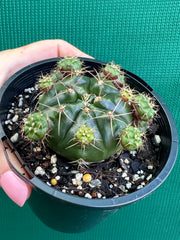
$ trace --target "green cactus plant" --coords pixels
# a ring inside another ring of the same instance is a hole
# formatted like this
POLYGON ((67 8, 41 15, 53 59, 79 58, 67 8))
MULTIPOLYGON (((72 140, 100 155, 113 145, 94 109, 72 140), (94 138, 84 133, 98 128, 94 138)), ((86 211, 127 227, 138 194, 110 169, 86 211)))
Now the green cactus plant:
POLYGON ((24 126, 24 132, 31 141, 43 141, 52 149, 57 153, 63 156, 70 161, 75 161, 82 160, 88 162, 98 162, 104 160, 124 148, 131 151, 140 147, 143 143, 141 131, 133 125, 137 123, 137 118, 134 122, 134 116, 140 114, 139 121, 150 121, 155 115, 155 111, 151 102, 150 98, 142 94, 134 94, 130 89, 126 87, 125 78, 123 73, 119 66, 115 65, 114 63, 108 64, 98 72, 96 71, 93 73, 83 68, 83 62, 75 57, 70 58, 64 58, 59 61, 51 73, 40 77, 39 82, 39 87, 41 90, 41 94, 38 99, 38 103, 34 113, 30 114, 25 121, 24 126), (145 109, 145 114, 142 110, 145 109))

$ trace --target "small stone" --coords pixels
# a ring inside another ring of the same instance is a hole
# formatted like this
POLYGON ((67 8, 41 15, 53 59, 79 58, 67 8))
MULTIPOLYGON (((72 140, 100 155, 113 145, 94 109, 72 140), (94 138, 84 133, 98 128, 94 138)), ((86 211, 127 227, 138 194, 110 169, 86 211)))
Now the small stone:
POLYGON ((66 193, 66 189, 62 189, 62 192, 65 193, 66 193))
POLYGON ((99 179, 95 179, 90 182, 92 183, 89 183, 89 186, 92 188, 101 186, 101 181, 99 179))
POLYGON ((55 186, 56 184, 57 186, 57 181, 54 177, 52 180, 51 178, 51 184, 55 186))
POLYGON ((39 175, 43 176, 45 173, 44 169, 40 166, 38 166, 35 171, 34 173, 35 175, 39 175))
POLYGON ((73 178, 72 181, 73 185, 77 186, 81 186, 82 185, 82 181, 79 180, 75 178, 73 178))
POLYGON ((152 178, 152 174, 151 174, 147 176, 146 179, 148 181, 152 178))
POLYGON ((144 187, 142 185, 138 185, 137 188, 138 190, 144 187))
POLYGON ((102 194, 101 193, 97 193, 97 198, 100 198, 98 199, 102 198, 102 194))
POLYGON ((55 167, 53 167, 51 171, 53 174, 57 173, 57 170, 59 170, 55 167))
POLYGON ((128 176, 124 178, 126 179, 124 180, 129 181, 130 178, 128 176))
POLYGON ((14 122, 17 122, 19 117, 17 114, 12 118, 13 123, 14 122))
POLYGON ((57 158, 56 154, 55 154, 51 156, 51 161, 50 159, 51 164, 55 164, 57 162, 57 158))
POLYGON ((155 135, 154 138, 155 143, 158 145, 161 143, 161 139, 159 135, 155 135))
POLYGON ((91 194, 92 198, 96 198, 97 197, 97 193, 95 192, 91 194))
POLYGON ((60 176, 58 175, 54 178, 58 181, 60 180, 60 176))
POLYGON ((118 167, 117 172, 121 173, 119 172, 122 172, 122 170, 123 169, 119 168, 118 167))
POLYGON ((80 184, 77 188, 78 190, 82 190, 82 186, 80 184))
POLYGON ((137 152, 138 151, 133 150, 135 151, 130 151, 130 153, 134 158, 135 156, 137 152))
POLYGON ((110 184, 109 187, 111 190, 113 188, 113 184, 110 184))
POLYGON ((92 178, 90 174, 86 173, 88 174, 83 175, 83 181, 86 182, 90 182, 92 178))
POLYGON ((83 174, 81 173, 77 173, 75 176, 75 177, 78 181, 82 181, 81 180, 83 176, 83 174))
POLYGON ((84 197, 90 199, 92 199, 92 196, 88 193, 86 193, 84 197))
POLYGON ((139 177, 142 178, 140 179, 144 180, 145 176, 143 175, 139 177))
POLYGON ((130 189, 132 185, 129 181, 126 185, 126 188, 129 189, 130 189))
POLYGON ((10 125, 8 125, 8 128, 11 132, 12 130, 12 126, 10 125))
POLYGON ((7 119, 10 119, 11 115, 12 114, 8 114, 7 117, 7 119))
POLYGON ((129 164, 130 163, 128 159, 127 158, 123 161, 127 164, 129 164))
POLYGON ((127 177, 127 173, 124 172, 122 175, 123 178, 127 177))
POLYGON ((76 170, 72 170, 71 173, 73 174, 77 174, 79 172, 76 170))
POLYGON ((148 168, 150 170, 154 169, 153 168, 153 165, 148 165, 147 169, 148 168))
POLYGON ((136 181, 140 178, 138 174, 134 174, 133 177, 133 181, 136 181))
POLYGON ((28 113, 30 109, 28 108, 27 107, 24 111, 24 113, 28 113))
POLYGON ((37 147, 33 148, 33 151, 36 152, 40 152, 41 150, 41 148, 40 147, 37 147))
POLYGON ((18 141, 19 135, 20 134, 16 133, 10 138, 11 142, 13 142, 14 143, 18 141))
POLYGON ((121 191, 126 192, 128 191, 126 190, 124 185, 120 185, 119 187, 121 191))
POLYGON ((20 98, 19 101, 18 106, 19 108, 23 106, 23 98, 20 98))
POLYGON ((47 180, 46 184, 49 186, 51 186, 51 185, 47 180))

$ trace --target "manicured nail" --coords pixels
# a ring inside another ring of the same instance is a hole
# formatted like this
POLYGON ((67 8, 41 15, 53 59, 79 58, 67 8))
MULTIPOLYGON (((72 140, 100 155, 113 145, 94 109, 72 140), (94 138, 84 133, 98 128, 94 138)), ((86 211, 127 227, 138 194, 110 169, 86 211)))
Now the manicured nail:
POLYGON ((28 187, 25 182, 24 182, 20 179, 11 171, 7 171, 2 175, 0 180, 1 182, 1 186, 5 192, 8 196, 10 198, 18 205, 21 207, 23 206, 29 195, 28 187))

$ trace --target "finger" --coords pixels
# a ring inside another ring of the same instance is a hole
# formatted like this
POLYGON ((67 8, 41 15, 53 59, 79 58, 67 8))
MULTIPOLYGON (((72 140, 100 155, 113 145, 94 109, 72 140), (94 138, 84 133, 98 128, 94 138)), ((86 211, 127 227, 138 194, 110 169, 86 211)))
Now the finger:
MULTIPOLYGON (((31 187, 15 175, 15 174, 10 168, 8 164, 5 156, 3 152, 3 149, 0 143, 1 160, 0 158, 0 184, 3 189, 8 196, 18 205, 22 207, 26 201, 29 197, 31 193, 31 187)), ((21 165, 13 153, 12 154, 10 150, 8 147, 7 151, 9 158, 10 158, 13 165, 19 171, 24 174, 28 177, 27 173, 25 172, 21 166, 21 165)))
POLYGON ((3 59, 0 64, 0 86, 13 74, 22 68, 28 65, 38 61, 50 58, 57 57, 75 56, 80 57, 92 58, 92 57, 86 54, 74 46, 67 42, 63 40, 57 40, 59 39, 55 40, 44 40, 33 43, 30 44, 25 46, 14 49, 4 51, 0 52, 0 59, 3 59))

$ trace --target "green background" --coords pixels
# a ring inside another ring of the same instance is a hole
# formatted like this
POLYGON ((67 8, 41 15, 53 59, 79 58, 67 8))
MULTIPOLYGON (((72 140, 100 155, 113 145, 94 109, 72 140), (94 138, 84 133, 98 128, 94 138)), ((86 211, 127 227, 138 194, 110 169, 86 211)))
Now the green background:
MULTIPOLYGON (((180 132, 180 60, 180 0, 158 0, 115 0, 111 1, 105 0, 0 0, 0 50, 18 47, 38 40, 60 38, 68 41, 87 53, 100 60, 107 61, 113 60, 124 68, 142 77, 162 98, 166 103, 173 115, 179 132, 180 132)), ((114 239, 127 240, 180 240, 180 157, 178 157, 174 168, 165 183, 151 195, 143 200, 122 209, 112 215, 99 225, 88 232, 77 234, 70 234, 60 233, 50 229, 41 223, 31 211, 27 203, 22 209, 17 206, 0 190, 0 237, 2 240, 19 239, 52 239, 102 240, 114 239)))

